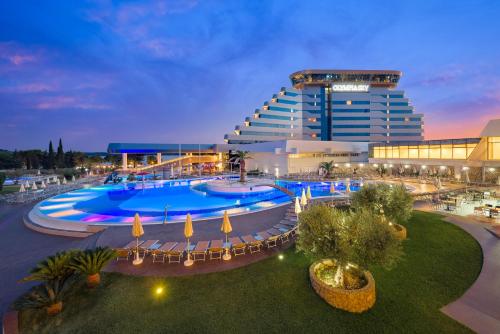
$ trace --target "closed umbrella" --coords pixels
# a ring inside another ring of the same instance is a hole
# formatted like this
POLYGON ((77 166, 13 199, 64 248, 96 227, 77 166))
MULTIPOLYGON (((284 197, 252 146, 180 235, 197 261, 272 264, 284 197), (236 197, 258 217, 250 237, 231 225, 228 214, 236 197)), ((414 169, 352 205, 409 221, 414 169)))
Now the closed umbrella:
POLYGON ((25 188, 29 188, 30 186, 29 181, 26 181, 25 186, 25 188))
POLYGON ((184 236, 186 237, 187 241, 187 260, 183 262, 185 266, 190 266, 194 263, 190 256, 190 240, 188 240, 192 237, 193 233, 192 219, 190 213, 188 213, 186 217, 186 219, 184 229, 184 236))
POLYGON ((22 183, 19 189, 19 192, 22 193, 24 193, 26 190, 23 184, 22 183))
POLYGON ((305 191, 306 190, 302 189, 301 202, 301 204, 304 208, 307 204, 307 198, 305 192, 305 191))
POLYGON ((170 176, 173 177, 174 175, 174 167, 172 163, 171 167, 170 176))
POLYGON ((312 199, 312 196, 310 187, 308 184, 306 195, 307 199, 310 200, 312 199))
POLYGON ((167 206, 165 206, 164 211, 164 218, 163 223, 166 224, 167 224, 167 212, 168 214, 167 206))
POLYGON ((45 189, 46 187, 46 185, 43 179, 41 182, 40 188, 45 189))
POLYGON ((144 232, 140 218, 139 214, 137 212, 134 217, 134 219, 132 227, 132 236, 136 238, 137 241, 136 246, 135 258, 133 261, 133 265, 140 265, 143 261, 144 260, 140 258, 139 253, 139 237, 141 237, 144 233, 144 232))
POLYGON ((346 188, 345 193, 347 194, 351 192, 350 185, 350 179, 346 179, 346 188))
POLYGON ((334 183, 332 181, 330 184, 330 189, 329 191, 332 196, 335 192, 336 192, 334 183))
POLYGON ((38 190, 38 187, 36 186, 36 182, 33 182, 32 190, 38 190))
POLYGON ((223 256, 223 260, 230 260, 231 256, 229 252, 228 241, 228 234, 232 231, 232 227, 230 221, 229 216, 226 209, 226 211, 224 211, 223 222, 221 227, 221 231, 226 234, 226 242, 225 253, 223 256))
POLYGON ((297 196, 295 200, 295 206, 294 211, 297 216, 298 218, 298 216, 302 211, 300 204, 299 197, 297 196))
POLYGON ((72 176, 72 182, 75 182, 76 180, 75 176, 73 174, 72 176))
POLYGON ((63 175, 63 179, 62 183, 63 185, 67 184, 66 176, 65 178, 63 175))
POLYGON ((60 186, 59 185, 61 184, 59 178, 56 178, 56 185, 60 186))

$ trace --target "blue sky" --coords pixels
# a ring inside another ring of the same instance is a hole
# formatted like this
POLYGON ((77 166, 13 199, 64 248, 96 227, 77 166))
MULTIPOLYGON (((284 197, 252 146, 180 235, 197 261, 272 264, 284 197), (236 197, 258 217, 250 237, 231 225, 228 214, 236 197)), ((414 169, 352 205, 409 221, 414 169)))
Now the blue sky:
POLYGON ((308 68, 364 69, 394 69, 403 71, 400 88, 405 89, 417 111, 425 113, 425 138, 465 137, 477 135, 488 119, 500 116, 500 2, 493 1, 214 1, 179 0, 175 1, 5 1, 0 2, 0 148, 14 149, 45 148, 49 140, 62 137, 66 147, 79 150, 105 150, 109 141, 222 143, 224 133, 229 132, 283 86, 289 86, 289 73, 308 68))

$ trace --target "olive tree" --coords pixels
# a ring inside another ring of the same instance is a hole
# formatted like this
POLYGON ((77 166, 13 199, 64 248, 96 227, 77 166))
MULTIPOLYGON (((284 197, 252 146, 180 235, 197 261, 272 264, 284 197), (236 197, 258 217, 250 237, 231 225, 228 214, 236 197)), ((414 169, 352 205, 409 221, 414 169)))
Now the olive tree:
POLYGON ((352 206, 356 211, 364 209, 370 211, 374 214, 379 214, 382 210, 389 220, 399 224, 407 222, 411 216, 413 208, 413 199, 410 193, 408 192, 403 184, 399 185, 390 185, 382 183, 370 184, 365 185, 359 190, 352 195, 352 206))
POLYGON ((380 265, 386 268, 391 268, 402 255, 401 242, 396 237, 388 224, 384 222, 381 215, 374 215, 370 210, 362 209, 352 212, 347 212, 321 205, 315 205, 299 214, 299 222, 297 244, 297 249, 301 251, 314 260, 325 259, 332 259, 336 261, 336 271, 334 279, 335 286, 344 287, 344 270, 349 265, 359 266, 363 269, 367 269, 373 265, 380 265))

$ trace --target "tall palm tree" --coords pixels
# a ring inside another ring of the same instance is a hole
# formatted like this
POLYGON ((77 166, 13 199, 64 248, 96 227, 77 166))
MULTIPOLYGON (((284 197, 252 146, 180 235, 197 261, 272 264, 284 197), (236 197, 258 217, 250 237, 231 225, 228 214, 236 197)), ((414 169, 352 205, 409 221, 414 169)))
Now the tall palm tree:
POLYGON ((329 162, 324 162, 320 163, 320 169, 323 169, 326 173, 325 177, 329 178, 331 173, 333 170, 335 166, 334 167, 334 162, 333 160, 329 162))
POLYGON ((252 157, 250 156, 248 151, 242 151, 238 150, 233 158, 231 158, 232 162, 236 164, 239 164, 240 168, 240 182, 245 182, 246 171, 245 167, 246 163, 245 160, 247 159, 251 159, 252 157))
POLYGON ((100 273, 104 266, 111 260, 116 257, 116 253, 113 249, 106 247, 98 247, 96 248, 78 252, 74 257, 69 266, 76 271, 87 275, 87 286, 91 288, 98 286, 100 283, 100 273))

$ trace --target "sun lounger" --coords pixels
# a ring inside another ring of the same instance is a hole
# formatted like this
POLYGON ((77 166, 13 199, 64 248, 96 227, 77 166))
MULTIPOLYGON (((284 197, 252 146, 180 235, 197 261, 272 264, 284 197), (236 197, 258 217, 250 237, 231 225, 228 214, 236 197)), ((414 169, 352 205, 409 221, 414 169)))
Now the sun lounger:
MULTIPOLYGON (((137 242, 135 239, 134 241, 130 241, 130 242, 122 248, 126 249, 131 249, 136 247, 137 246, 137 242)), ((139 240, 138 245, 140 246, 144 241, 139 240)))
POLYGON ((210 242, 210 246, 208 250, 210 260, 217 259, 222 259, 222 255, 224 250, 223 247, 223 241, 221 240, 213 240, 210 242))
POLYGON ((167 242, 158 248, 151 251, 152 257, 152 262, 160 262, 164 263, 166 258, 168 257, 168 251, 169 251, 178 243, 176 242, 167 242))
POLYGON ((182 243, 178 243, 174 248, 167 252, 169 263, 180 263, 182 257, 184 252, 185 252, 187 244, 186 242, 180 242, 182 243))
POLYGON ((274 235, 276 236, 272 236, 265 240, 265 244, 268 248, 272 248, 277 246, 277 241, 279 240, 280 236, 281 235, 274 235))
POLYGON ((247 235, 240 238, 248 245, 248 247, 250 252, 252 253, 261 251, 262 243, 263 242, 256 239, 252 236, 251 235, 247 235))
POLYGON ((288 220, 283 220, 279 222, 281 223, 279 224, 281 224, 289 226, 293 226, 292 227, 296 225, 296 223, 288 220))
POLYGON ((229 244, 230 242, 234 255, 236 256, 245 254, 246 244, 238 237, 233 237, 229 239, 229 244))
POLYGON ((209 243, 208 241, 199 241, 196 245, 192 252, 191 252, 193 257, 193 261, 205 261, 205 259, 209 243))
POLYGON ((139 249, 140 255, 142 251, 142 254, 143 256, 147 255, 148 252, 153 249, 155 245, 160 241, 158 240, 148 240, 146 241, 140 245, 139 244, 139 249))
POLYGON ((124 248, 117 248, 119 249, 115 249, 117 256, 116 260, 129 260, 131 253, 130 249, 124 248))
POLYGON ((271 237, 272 235, 265 231, 261 231, 263 232, 258 232, 257 235, 256 239, 259 239, 259 237, 261 241, 263 241, 271 237))
POLYGON ((290 226, 281 224, 278 224, 272 227, 275 228, 281 231, 282 232, 286 232, 290 230, 291 228, 290 226))
POLYGON ((270 229, 265 231, 269 234, 273 236, 276 236, 281 234, 282 232, 277 229, 273 228, 270 229))
POLYGON ((292 232, 290 231, 288 231, 286 232, 281 235, 280 234, 280 239, 282 243, 283 244, 289 241, 290 241, 290 237, 292 232))

